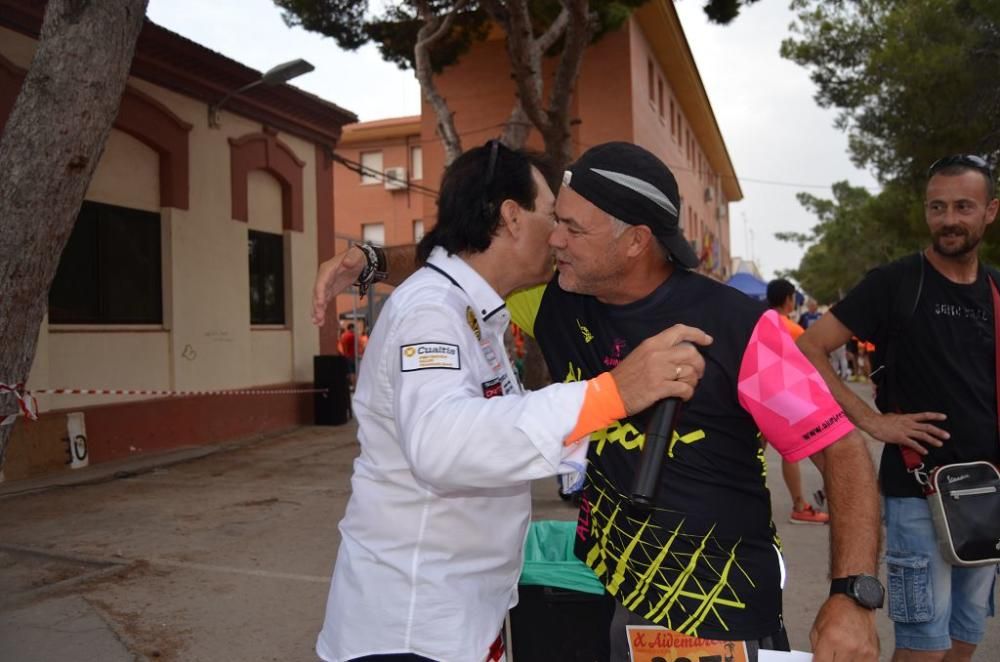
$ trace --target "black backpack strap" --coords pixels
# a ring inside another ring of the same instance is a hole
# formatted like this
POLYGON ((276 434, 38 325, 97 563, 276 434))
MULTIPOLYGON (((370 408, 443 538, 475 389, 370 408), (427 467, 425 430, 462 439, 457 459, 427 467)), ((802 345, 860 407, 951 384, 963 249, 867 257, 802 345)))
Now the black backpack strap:
POLYGON ((899 260, 903 270, 895 306, 894 315, 890 325, 889 338, 897 338, 903 332, 915 313, 921 296, 924 281, 926 260, 922 251, 899 260))
POLYGON ((1000 287, 1000 270, 992 266, 983 263, 982 265, 986 271, 988 276, 1000 287))
POLYGON ((897 342, 904 332, 915 313, 922 293, 925 273, 925 258, 922 251, 902 258, 898 262, 899 278, 893 303, 888 331, 880 346, 876 346, 875 358, 878 365, 873 369, 870 376, 876 388, 876 403, 881 411, 886 412, 896 409, 891 400, 893 374, 892 367, 896 359, 897 342))

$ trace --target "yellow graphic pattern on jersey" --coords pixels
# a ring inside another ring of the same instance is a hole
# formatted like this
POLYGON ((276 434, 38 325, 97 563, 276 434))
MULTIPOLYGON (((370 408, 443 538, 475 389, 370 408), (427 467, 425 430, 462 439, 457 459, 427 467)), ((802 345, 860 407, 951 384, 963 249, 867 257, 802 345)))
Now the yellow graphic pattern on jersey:
POLYGON ((590 507, 592 545, 584 560, 605 584, 609 593, 616 596, 625 607, 650 621, 687 635, 696 636, 702 623, 711 616, 718 627, 729 630, 720 608, 745 609, 746 605, 729 582, 733 572, 740 573, 751 586, 755 584, 740 565, 737 557, 738 541, 726 550, 714 538, 714 527, 700 535, 685 533, 683 515, 672 530, 662 529, 648 513, 640 520, 629 516, 624 506, 626 498, 613 490, 609 481, 592 466, 590 470, 592 487, 596 496, 590 507), (619 595, 624 585, 633 587, 627 595, 619 595))
MULTIPOLYGON (((590 439, 591 443, 595 445, 595 453, 601 456, 607 444, 619 444, 626 450, 641 450, 646 436, 628 422, 616 421, 606 428, 592 433, 590 439)), ((675 430, 668 448, 667 456, 673 459, 676 443, 688 445, 707 438, 704 430, 695 430, 686 434, 682 435, 675 430)), ((576 382, 582 380, 582 370, 569 361, 567 373, 564 379, 564 383, 576 382)))

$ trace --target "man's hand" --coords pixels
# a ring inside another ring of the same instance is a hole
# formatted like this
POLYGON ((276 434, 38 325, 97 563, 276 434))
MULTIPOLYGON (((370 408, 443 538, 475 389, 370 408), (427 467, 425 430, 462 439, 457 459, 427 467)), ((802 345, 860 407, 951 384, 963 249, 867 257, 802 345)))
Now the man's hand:
POLYGON ((693 396, 695 386, 704 372, 704 360, 694 345, 706 346, 712 343, 712 337, 698 329, 682 325, 676 325, 645 340, 611 371, 627 414, 634 414, 665 398, 676 397, 687 400, 693 396))
POLYGON ((896 444, 910 448, 922 455, 926 455, 928 451, 923 444, 940 448, 949 437, 949 433, 927 422, 928 421, 941 421, 947 418, 945 414, 934 412, 926 412, 906 414, 873 414, 861 422, 860 427, 873 437, 885 443, 896 444))
POLYGON ((345 251, 322 263, 319 268, 315 282, 314 289, 312 320, 315 325, 320 326, 324 325, 326 308, 334 296, 344 291, 354 283, 360 275, 366 263, 365 255, 359 248, 352 246, 345 251))
POLYGON ((875 624, 875 612, 864 608, 855 603, 850 597, 838 594, 829 597, 819 611, 810 634, 814 662, 879 662, 879 642, 875 624))

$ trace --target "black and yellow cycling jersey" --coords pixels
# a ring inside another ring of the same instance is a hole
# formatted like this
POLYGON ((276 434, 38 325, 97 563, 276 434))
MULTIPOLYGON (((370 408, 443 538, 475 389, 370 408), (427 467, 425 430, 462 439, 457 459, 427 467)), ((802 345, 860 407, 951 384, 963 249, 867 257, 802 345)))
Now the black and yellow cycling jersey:
POLYGON ((755 420, 740 402, 737 392, 741 363, 765 306, 724 285, 689 271, 677 270, 666 282, 646 298, 624 306, 604 305, 593 297, 568 293, 559 287, 558 274, 546 285, 515 293, 506 300, 514 322, 537 339, 554 381, 586 380, 616 366, 642 340, 677 323, 694 326, 710 334, 715 341, 703 351, 707 369, 692 399, 683 405, 661 475, 654 509, 635 508, 628 497, 639 460, 649 411, 627 418, 591 436, 588 473, 578 523, 577 556, 593 569, 610 593, 632 612, 674 631, 716 639, 758 639, 780 630, 782 565, 765 479, 767 469, 755 420))

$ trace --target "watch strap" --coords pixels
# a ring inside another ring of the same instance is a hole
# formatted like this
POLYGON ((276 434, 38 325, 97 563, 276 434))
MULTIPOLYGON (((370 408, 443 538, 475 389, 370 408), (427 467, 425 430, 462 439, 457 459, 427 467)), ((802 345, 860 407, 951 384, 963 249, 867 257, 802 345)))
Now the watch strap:
POLYGON ((849 591, 855 577, 850 575, 849 577, 835 578, 831 580, 829 595, 842 594, 850 594, 849 591))
POLYGON ((877 577, 870 575, 861 574, 832 579, 830 585, 830 595, 843 594, 849 597, 861 606, 868 609, 878 609, 884 605, 885 595, 885 589, 877 577))

